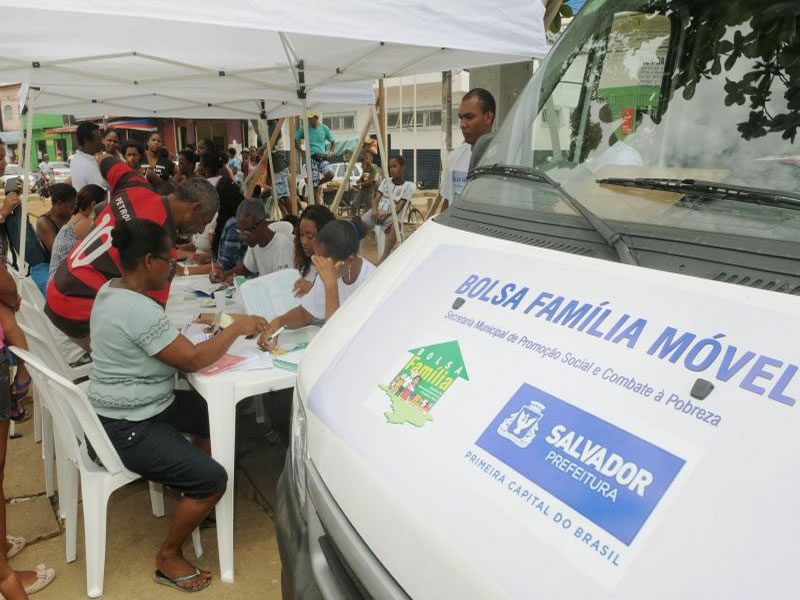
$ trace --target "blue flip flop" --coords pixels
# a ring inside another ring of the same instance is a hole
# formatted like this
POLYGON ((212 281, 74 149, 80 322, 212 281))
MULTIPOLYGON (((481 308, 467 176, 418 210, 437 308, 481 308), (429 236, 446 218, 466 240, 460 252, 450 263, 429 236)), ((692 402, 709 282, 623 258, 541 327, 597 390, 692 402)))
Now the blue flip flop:
POLYGON ((199 568, 195 568, 195 573, 188 575, 174 578, 170 578, 157 569, 156 570, 153 577, 154 581, 160 584, 188 593, 192 593, 200 591, 208 587, 211 582, 211 578, 206 579, 204 583, 195 587, 184 587, 177 584, 196 578, 204 573, 199 568))

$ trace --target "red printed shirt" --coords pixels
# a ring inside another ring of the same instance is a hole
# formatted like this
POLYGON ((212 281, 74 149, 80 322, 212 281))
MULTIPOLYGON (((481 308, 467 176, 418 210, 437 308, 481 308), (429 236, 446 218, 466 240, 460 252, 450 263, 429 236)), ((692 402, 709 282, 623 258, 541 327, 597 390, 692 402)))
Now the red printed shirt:
MULTIPOLYGON (((119 220, 147 219, 163 225, 174 242, 177 234, 168 202, 154 191, 145 179, 117 158, 111 157, 103 161, 100 170, 112 189, 111 199, 98 215, 94 226, 87 236, 74 247, 56 272, 47 289, 45 312, 54 324, 67 335, 74 338, 85 338, 89 336, 89 319, 96 294, 105 282, 121 275, 119 251, 111 245, 111 231, 119 220)), ((164 289, 150 293, 151 297, 164 306, 168 298, 170 286, 170 281, 164 289)), ((173 248, 172 255, 177 256, 173 248)))

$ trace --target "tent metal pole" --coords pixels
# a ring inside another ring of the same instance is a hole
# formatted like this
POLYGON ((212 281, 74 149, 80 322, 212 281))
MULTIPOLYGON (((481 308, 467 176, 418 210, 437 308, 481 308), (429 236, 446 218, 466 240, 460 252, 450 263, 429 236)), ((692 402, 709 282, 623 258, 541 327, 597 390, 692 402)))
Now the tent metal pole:
POLYGON ((18 261, 17 268, 19 273, 25 275, 28 271, 25 259, 26 249, 26 238, 28 218, 28 199, 30 191, 30 183, 32 139, 32 127, 35 110, 29 89, 26 96, 27 115, 28 119, 26 127, 25 145, 23 157, 24 162, 23 173, 23 195, 20 209, 21 213, 18 261))
POLYGON ((413 119, 413 175, 415 186, 419 179, 417 171, 417 146, 418 142, 417 137, 417 87, 416 74, 413 79, 413 98, 412 107, 414 115, 413 119))
MULTIPOLYGON (((387 190, 389 193, 390 207, 393 219, 393 223, 398 242, 403 243, 402 228, 399 222, 393 197, 394 185, 389 174, 388 159, 385 146, 379 133, 378 138, 378 143, 384 177, 387 182, 387 190)), ((377 112, 372 104, 370 110, 374 127, 377 132, 380 132, 377 112)))
POLYGON ((297 185, 297 152, 295 146, 296 121, 295 117, 289 117, 289 141, 290 170, 289 181, 290 203, 291 209, 293 214, 300 214, 298 208, 297 185))
POLYGON ((404 136, 405 132, 403 124, 403 81, 402 76, 399 80, 399 101, 398 136, 398 141, 399 151, 402 156, 404 147, 404 136))
POLYGON ((302 112, 304 141, 306 165, 306 191, 307 201, 309 206, 315 203, 313 184, 313 177, 311 161, 310 136, 307 102, 305 97, 301 99, 302 107, 302 112))
POLYGON ((330 207, 332 212, 336 215, 342 197, 346 186, 348 186, 352 172, 357 161, 361 154, 364 143, 372 125, 371 119, 367 118, 356 146, 348 164, 346 172, 344 176, 343 182, 340 186, 330 207))

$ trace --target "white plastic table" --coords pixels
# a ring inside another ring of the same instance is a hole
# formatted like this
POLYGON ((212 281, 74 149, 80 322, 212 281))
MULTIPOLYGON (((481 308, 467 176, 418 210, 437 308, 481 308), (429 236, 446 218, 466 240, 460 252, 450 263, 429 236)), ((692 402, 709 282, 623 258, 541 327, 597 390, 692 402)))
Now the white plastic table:
MULTIPOLYGON (((207 401, 209 417, 211 450, 213 458, 225 468, 228 476, 228 487, 216 507, 216 523, 221 579, 226 582, 234 582, 234 562, 233 543, 236 405, 245 398, 278 390, 291 388, 295 385, 296 373, 279 368, 252 371, 235 371, 208 376, 191 373, 186 375, 190 385, 207 401)), ((180 327, 191 321, 199 312, 215 312, 214 308, 203 308, 199 299, 186 300, 187 288, 194 282, 208 280, 206 275, 174 278, 165 313, 175 325, 180 327)), ((232 300, 227 300, 226 312, 244 312, 237 293, 232 300)))

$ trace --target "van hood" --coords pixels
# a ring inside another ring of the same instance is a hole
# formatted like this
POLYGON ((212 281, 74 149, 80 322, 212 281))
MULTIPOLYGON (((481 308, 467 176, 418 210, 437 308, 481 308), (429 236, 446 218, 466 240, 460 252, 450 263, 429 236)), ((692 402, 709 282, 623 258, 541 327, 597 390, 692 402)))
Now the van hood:
POLYGON ((559 597, 672 598, 792 596, 794 542, 800 534, 795 508, 800 498, 800 481, 793 463, 800 449, 798 402, 800 394, 796 341, 800 336, 798 298, 551 251, 479 236, 428 222, 353 295, 309 347, 299 372, 298 389, 308 413, 308 456, 352 525, 399 584, 414 598, 559 597))

